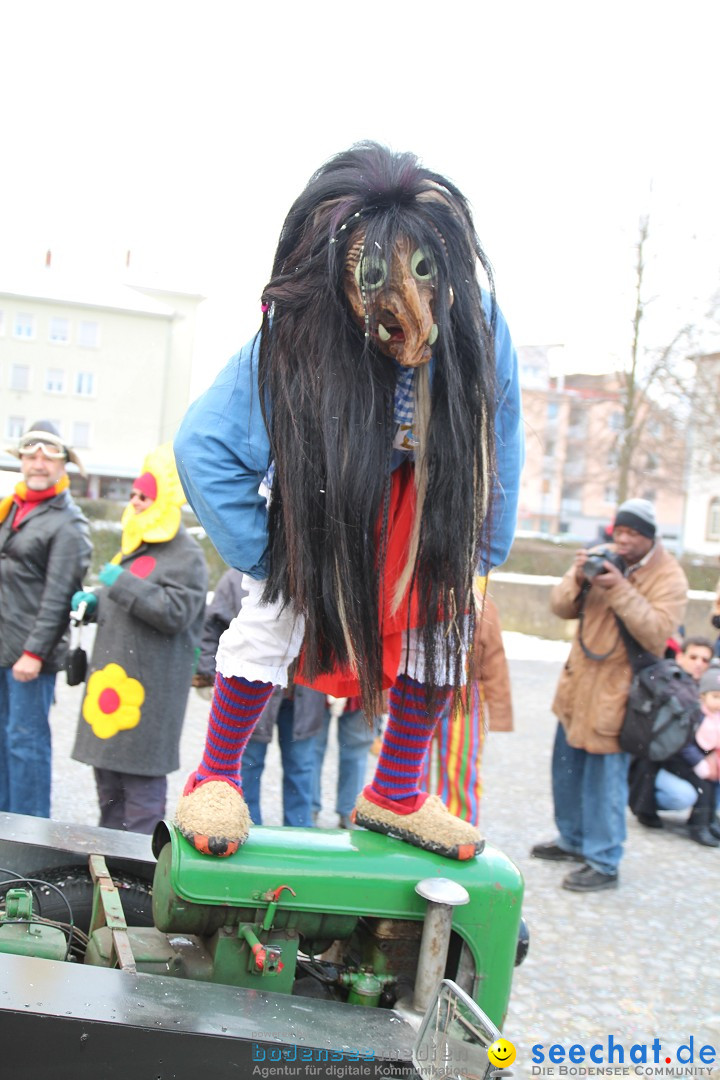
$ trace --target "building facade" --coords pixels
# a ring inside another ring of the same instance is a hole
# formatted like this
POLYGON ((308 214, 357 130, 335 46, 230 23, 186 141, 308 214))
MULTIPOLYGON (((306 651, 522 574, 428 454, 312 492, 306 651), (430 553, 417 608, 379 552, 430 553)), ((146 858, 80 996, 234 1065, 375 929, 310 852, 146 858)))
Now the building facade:
POLYGON ((720 352, 695 357, 696 375, 692 407, 693 423, 688 425, 688 460, 684 522, 685 547, 704 556, 720 556, 720 426, 718 422, 718 403, 720 399, 720 352))
MULTIPOLYGON (((0 282, 0 449, 9 448, 35 420, 51 420, 79 454, 87 473, 87 480, 71 473, 74 492, 90 496, 127 497, 128 481, 136 475, 148 450, 173 437, 188 402, 195 333, 196 310, 202 296, 122 284, 78 283, 65 280, 50 269, 30 283, 0 282)), ((5 455, 0 464, 6 469, 18 463, 5 455)))
MULTIPOLYGON (((519 529, 551 535, 568 534, 586 542, 600 537, 603 529, 612 522, 618 502, 618 466, 623 418, 623 398, 619 375, 582 375, 550 376, 546 349, 534 347, 518 349, 526 432, 527 460, 521 486, 519 529)), ((637 409, 638 422, 644 428, 641 449, 635 456, 636 467, 630 477, 629 496, 648 498, 655 504, 661 536, 674 547, 681 544, 684 502, 683 487, 684 443, 670 414, 645 401, 637 409)))

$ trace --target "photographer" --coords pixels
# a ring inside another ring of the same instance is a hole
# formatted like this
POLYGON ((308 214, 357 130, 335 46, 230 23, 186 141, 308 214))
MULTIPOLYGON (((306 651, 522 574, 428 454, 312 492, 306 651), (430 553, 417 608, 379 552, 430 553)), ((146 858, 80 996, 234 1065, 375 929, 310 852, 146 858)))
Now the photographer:
POLYGON ((561 618, 580 620, 552 707, 559 720, 553 753, 552 778, 555 820, 559 835, 555 841, 535 845, 530 852, 536 858, 582 864, 565 878, 562 886, 578 893, 616 887, 626 831, 625 816, 629 755, 620 750, 618 737, 623 721, 633 671, 617 619, 642 648, 661 657, 667 637, 683 620, 687 597, 687 579, 677 560, 656 539, 655 507, 645 499, 629 499, 619 507, 613 529, 613 544, 604 548, 578 551, 573 565, 551 594, 552 611, 561 618))

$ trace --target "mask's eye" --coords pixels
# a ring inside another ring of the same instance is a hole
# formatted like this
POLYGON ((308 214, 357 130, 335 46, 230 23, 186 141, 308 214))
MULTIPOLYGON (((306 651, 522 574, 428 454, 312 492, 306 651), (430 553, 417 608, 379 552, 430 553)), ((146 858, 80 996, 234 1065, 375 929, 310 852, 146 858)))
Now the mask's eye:
POLYGON ((436 275, 436 267, 432 256, 428 255, 421 249, 416 249, 411 257, 410 264, 411 271, 416 280, 423 282, 432 280, 436 275))
POLYGON ((370 255, 361 258, 356 266, 354 274, 358 286, 363 290, 378 290, 385 283, 388 273, 387 262, 382 256, 370 255))

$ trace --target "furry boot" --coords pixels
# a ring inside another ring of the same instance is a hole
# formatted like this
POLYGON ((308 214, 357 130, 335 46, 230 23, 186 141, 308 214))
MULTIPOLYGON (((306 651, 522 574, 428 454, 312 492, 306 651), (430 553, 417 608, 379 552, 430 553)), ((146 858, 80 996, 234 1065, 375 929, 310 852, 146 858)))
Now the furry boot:
POLYGON ((210 778, 197 783, 194 773, 188 780, 177 807, 175 821, 180 831, 197 850, 204 854, 223 857, 233 854, 248 838, 249 828, 252 823, 247 806, 238 787, 224 778, 210 778))
POLYGON ((203 758, 197 772, 190 776, 178 804, 175 821, 180 831, 197 850, 207 855, 226 856, 233 854, 247 839, 252 822, 240 788, 240 768, 243 751, 272 692, 272 684, 248 681, 239 677, 218 675, 216 679, 203 758))
POLYGON ((437 796, 420 793, 412 800, 395 801, 384 798, 368 786, 360 793, 351 816, 355 824, 387 835, 448 858, 466 860, 474 857, 483 851, 484 841, 476 827, 454 816, 445 806, 437 796))
MULTIPOLYGON (((358 797, 352 816, 354 823, 373 831, 381 832, 446 857, 461 860, 472 858, 483 850, 484 842, 477 828, 452 814, 437 796, 429 796, 417 789, 438 716, 428 717, 425 686, 404 675, 399 677, 389 695, 389 716, 374 780, 358 797)), ((436 696, 438 715, 449 705, 450 695, 439 690, 436 696)))

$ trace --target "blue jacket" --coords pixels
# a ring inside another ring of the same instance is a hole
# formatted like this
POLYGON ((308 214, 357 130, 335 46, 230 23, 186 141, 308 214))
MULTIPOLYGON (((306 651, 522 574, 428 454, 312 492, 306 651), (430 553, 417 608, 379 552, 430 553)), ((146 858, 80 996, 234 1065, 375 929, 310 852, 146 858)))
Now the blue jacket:
MULTIPOLYGON (((258 336, 232 358, 209 389, 189 408, 173 445, 178 469, 188 501, 221 556, 231 566, 261 580, 267 576, 266 561, 267 535, 266 500, 257 491, 270 466, 270 444, 261 409, 257 382, 258 336)), ((489 567, 478 568, 484 573, 506 560, 515 530, 520 478, 524 455, 521 402, 516 355, 505 320, 498 309, 495 339, 498 397, 495 423, 497 470, 489 567)))

